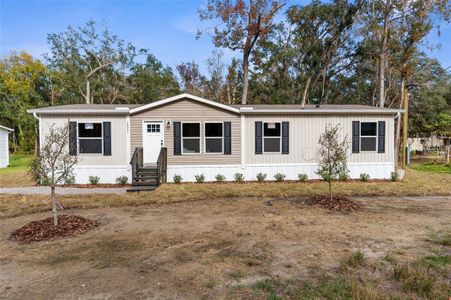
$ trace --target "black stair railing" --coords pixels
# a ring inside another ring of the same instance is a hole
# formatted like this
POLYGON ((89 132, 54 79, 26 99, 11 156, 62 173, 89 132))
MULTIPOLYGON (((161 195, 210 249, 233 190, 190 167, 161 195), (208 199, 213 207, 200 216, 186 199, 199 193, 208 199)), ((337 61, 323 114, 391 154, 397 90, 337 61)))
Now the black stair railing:
POLYGON ((132 180, 136 178, 137 176, 138 170, 143 167, 143 148, 141 147, 136 147, 131 159, 130 163, 132 167, 132 180))

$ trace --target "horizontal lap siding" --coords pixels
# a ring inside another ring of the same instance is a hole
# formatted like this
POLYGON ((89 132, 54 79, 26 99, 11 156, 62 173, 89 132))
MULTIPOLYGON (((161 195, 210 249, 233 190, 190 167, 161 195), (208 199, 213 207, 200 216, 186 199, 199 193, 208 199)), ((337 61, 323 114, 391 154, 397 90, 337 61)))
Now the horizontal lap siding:
POLYGON ((167 127, 164 123, 164 144, 168 151, 168 165, 215 165, 240 164, 240 116, 230 112, 191 100, 183 99, 172 103, 131 115, 131 151, 133 152, 135 148, 142 146, 142 125, 143 121, 171 121, 171 126, 167 127), (174 156, 173 143, 173 122, 201 122, 201 154, 181 155, 174 156), (232 151, 231 155, 215 154, 204 154, 204 122, 209 122, 212 121, 230 121, 232 134, 232 151))
POLYGON ((349 163, 372 163, 393 162, 394 152, 394 123, 393 116, 381 115, 345 115, 341 116, 317 115, 306 116, 294 115, 258 115, 252 116, 246 115, 245 124, 245 139, 246 143, 245 150, 245 164, 310 163, 316 162, 318 146, 318 140, 321 134, 324 130, 327 124, 335 125, 340 124, 342 128, 342 137, 347 135, 348 141, 351 142, 352 134, 352 121, 369 122, 386 121, 385 153, 369 152, 362 152, 351 155, 351 146, 349 149, 349 163), (255 155, 255 121, 289 121, 289 155, 273 154, 267 154, 255 155))
POLYGON ((130 164, 127 157, 127 135, 126 116, 117 116, 94 115, 90 116, 72 115, 60 115, 56 116, 52 115, 41 115, 41 134, 43 143, 45 136, 49 133, 49 129, 52 124, 56 126, 67 126, 69 121, 78 122, 111 122, 111 140, 112 156, 105 156, 102 154, 94 154, 78 155, 78 166, 105 166, 126 165, 130 164))

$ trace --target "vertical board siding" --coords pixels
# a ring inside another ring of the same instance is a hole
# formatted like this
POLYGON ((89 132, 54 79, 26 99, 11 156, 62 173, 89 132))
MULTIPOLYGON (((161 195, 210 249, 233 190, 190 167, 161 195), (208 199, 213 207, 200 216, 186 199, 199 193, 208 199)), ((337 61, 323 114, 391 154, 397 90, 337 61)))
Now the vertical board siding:
POLYGON ((240 132, 240 115, 194 101, 186 99, 182 99, 178 101, 131 115, 131 151, 133 152, 135 148, 143 146, 142 141, 142 125, 143 121, 163 121, 164 137, 164 145, 168 150, 168 165, 216 165, 239 164, 241 159, 240 132), (216 154, 204 154, 204 122, 210 122, 215 121, 221 122, 226 121, 231 122, 231 136, 232 150, 230 155, 216 154), (201 139, 200 143, 201 153, 197 154, 183 155, 178 155, 174 156, 174 135, 173 122, 201 122, 200 133, 201 139), (166 127, 166 121, 170 121, 171 125, 166 127))
POLYGON ((318 142, 320 135, 324 130, 327 124, 335 125, 340 124, 342 128, 341 132, 342 136, 346 136, 350 144, 349 151, 349 163, 382 162, 393 162, 394 152, 394 121, 393 116, 387 115, 340 115, 336 116, 324 115, 313 115, 309 116, 303 115, 246 115, 245 122, 245 164, 268 164, 311 163, 315 163, 317 158, 318 142), (289 154, 268 154, 255 155, 255 121, 270 121, 279 122, 288 121, 290 126, 289 135, 289 154), (352 125, 352 121, 371 122, 386 121, 385 142, 385 153, 379 153, 377 151, 369 152, 351 153, 352 125))
POLYGON ((49 132, 49 128, 53 125, 58 126, 68 126, 69 121, 78 122, 111 122, 111 156, 105 156, 102 154, 87 154, 78 156, 78 166, 93 166, 97 165, 101 166, 124 165, 128 165, 126 144, 127 134, 126 117, 114 115, 109 116, 105 115, 60 115, 56 116, 52 115, 41 115, 41 127, 42 141, 44 141, 45 137, 49 132))

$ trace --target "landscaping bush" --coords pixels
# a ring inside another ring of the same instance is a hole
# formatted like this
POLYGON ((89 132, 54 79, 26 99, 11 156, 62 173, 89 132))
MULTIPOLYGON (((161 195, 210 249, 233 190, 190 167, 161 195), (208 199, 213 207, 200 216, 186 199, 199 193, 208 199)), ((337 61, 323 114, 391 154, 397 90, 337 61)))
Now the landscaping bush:
POLYGON ((298 177, 299 181, 304 182, 308 179, 308 175, 303 173, 299 174, 298 173, 298 177))
POLYGON ((204 174, 199 174, 201 175, 195 175, 196 184, 197 183, 204 183, 205 179, 205 178, 204 174))
POLYGON ((257 174, 256 177, 258 182, 264 182, 266 180, 267 174, 261 173, 261 172, 257 174))
POLYGON ((183 179, 181 175, 174 175, 173 177, 173 181, 175 184, 179 184, 181 183, 183 179))
POLYGON ((100 179, 98 176, 89 176, 89 180, 90 184, 95 185, 99 183, 100 179))
POLYGON ((116 179, 116 183, 119 184, 123 185, 127 184, 128 180, 128 177, 126 176, 121 176, 117 178, 116 179))
POLYGON ((349 176, 348 173, 341 173, 340 175, 339 173, 338 180, 341 181, 347 181, 349 180, 349 176))
POLYGON ((366 173, 361 173, 360 175, 360 179, 362 182, 366 182, 370 179, 370 175, 366 173))
POLYGON ((391 181, 394 182, 399 180, 399 176, 398 172, 394 171, 395 172, 391 172, 391 181))
POLYGON ((284 180, 286 176, 285 174, 280 173, 276 173, 274 176, 274 177, 277 182, 280 182, 284 181, 284 180))
POLYGON ((76 181, 75 176, 69 176, 64 179, 64 184, 67 185, 75 184, 76 181))
POLYGON ((217 182, 221 182, 225 181, 226 177, 225 176, 221 174, 217 174, 215 177, 215 178, 217 182))
POLYGON ((244 175, 241 173, 236 173, 235 172, 234 177, 235 182, 240 183, 242 183, 244 180, 244 175))
POLYGON ((30 161, 28 167, 28 172, 30 175, 33 181, 37 183, 38 184, 42 184, 40 161, 38 156, 33 156, 30 161))

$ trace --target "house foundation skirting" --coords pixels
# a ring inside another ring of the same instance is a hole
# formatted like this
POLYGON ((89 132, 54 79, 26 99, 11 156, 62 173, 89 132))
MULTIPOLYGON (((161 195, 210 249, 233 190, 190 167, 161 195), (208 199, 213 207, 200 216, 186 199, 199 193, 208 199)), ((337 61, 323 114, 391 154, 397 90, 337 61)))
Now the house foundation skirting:
MULTIPOLYGON (((195 182, 195 176, 202 174, 205 176, 205 181, 215 181, 216 174, 221 174, 225 176, 227 181, 234 181, 234 173, 241 173, 245 176, 245 180, 256 180, 257 173, 262 173, 267 174, 266 180, 274 180, 275 173, 281 173, 286 175, 286 180, 298 180, 298 174, 307 174, 309 179, 318 179, 319 177, 315 173, 318 168, 318 164, 282 164, 278 165, 264 164, 250 164, 243 167, 240 165, 204 165, 168 166, 168 171, 167 178, 168 182, 172 182, 174 175, 178 175, 182 176, 184 182, 195 182)), ((361 173, 365 173, 369 174, 371 179, 389 179, 394 169, 394 164, 391 162, 386 162, 382 163, 350 163, 348 166, 350 178, 358 179, 361 173)))
POLYGON ((131 173, 131 169, 130 165, 119 165, 117 166, 74 166, 74 174, 77 184, 89 184, 89 176, 98 176, 100 179, 99 184, 115 184, 118 177, 123 176, 128 176, 128 182, 130 183, 132 179, 131 173))

